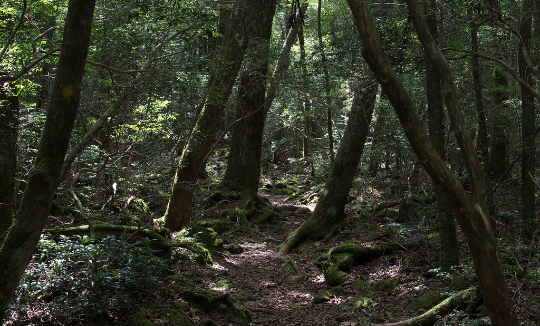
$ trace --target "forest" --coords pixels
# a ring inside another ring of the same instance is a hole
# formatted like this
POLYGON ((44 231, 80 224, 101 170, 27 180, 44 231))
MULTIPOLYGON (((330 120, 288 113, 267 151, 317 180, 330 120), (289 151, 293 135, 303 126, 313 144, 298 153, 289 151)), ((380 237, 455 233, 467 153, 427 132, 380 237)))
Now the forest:
POLYGON ((536 199, 540 192, 540 177, 536 177, 536 141, 540 128, 537 118, 540 46, 540 0, 424 0, 2 0, 0 6, 0 323, 4 325, 333 325, 540 325, 540 233, 536 199))

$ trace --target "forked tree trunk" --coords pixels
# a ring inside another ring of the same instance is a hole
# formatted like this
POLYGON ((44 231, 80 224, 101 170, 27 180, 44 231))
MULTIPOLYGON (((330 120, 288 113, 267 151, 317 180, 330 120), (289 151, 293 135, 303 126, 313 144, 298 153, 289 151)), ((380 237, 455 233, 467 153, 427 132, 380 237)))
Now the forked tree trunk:
POLYGON ((265 106, 266 83, 268 68, 268 58, 272 24, 276 6, 276 0, 266 0, 258 2, 258 8, 251 17, 248 35, 250 41, 246 56, 245 71, 242 72, 241 81, 238 92, 238 103, 235 118, 241 120, 233 126, 230 149, 226 170, 222 184, 232 186, 255 194, 258 189, 261 166, 262 144, 264 127, 267 113, 265 106))
POLYGON ((330 175, 325 184, 313 213, 299 228, 289 234, 286 240, 277 251, 281 253, 289 252, 305 240, 309 238, 315 239, 325 235, 336 225, 344 219, 344 210, 356 171, 363 152, 364 144, 368 133, 376 98, 377 86, 371 78, 360 82, 352 82, 354 97, 346 128, 333 164, 330 175))
POLYGON ((80 100, 82 80, 89 44, 95 0, 70 0, 65 25, 60 57, 50 100, 47 105, 47 116, 34 166, 30 172, 27 186, 24 192, 20 206, 15 216, 15 220, 0 249, 0 307, 0 322, 4 319, 7 307, 13 296, 22 275, 34 252, 47 219, 68 145, 80 100))
POLYGON ((0 243, 7 232, 13 221, 14 203, 14 195, 15 189, 17 153, 16 149, 18 132, 17 131, 19 107, 18 97, 14 96, 7 96, 5 89, 0 87, 0 174, 1 178, 0 189, 0 243))
POLYGON ((375 25, 365 0, 348 0, 363 44, 362 55, 372 70, 392 104, 400 120, 407 138, 419 160, 448 201, 454 212, 468 241, 483 295, 492 324, 498 326, 508 326, 519 325, 497 253, 497 246, 488 213, 484 182, 477 156, 460 110, 452 75, 448 64, 429 33, 419 3, 413 0, 406 1, 419 38, 432 62, 438 67, 443 85, 443 92, 455 134, 468 169, 472 185, 473 199, 469 198, 457 178, 436 152, 419 119, 418 115, 406 90, 385 56, 375 25))
POLYGON ((222 49, 219 56, 220 66, 213 72, 207 85, 207 95, 204 106, 192 131, 189 140, 182 153, 173 183, 172 192, 165 215, 165 226, 172 230, 179 230, 188 225, 191 219, 193 196, 199 174, 205 162, 205 158, 210 149, 214 134, 240 68, 248 41, 246 26, 251 11, 257 9, 257 0, 238 0, 233 7, 222 49))

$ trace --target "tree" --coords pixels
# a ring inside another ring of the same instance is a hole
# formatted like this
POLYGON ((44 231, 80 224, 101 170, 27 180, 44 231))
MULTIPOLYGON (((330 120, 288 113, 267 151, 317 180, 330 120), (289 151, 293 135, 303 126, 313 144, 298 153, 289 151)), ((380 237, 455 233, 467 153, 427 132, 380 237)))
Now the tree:
POLYGON ((232 90, 238 71, 241 66, 248 40, 246 25, 251 16, 253 11, 258 9, 257 1, 251 0, 239 0, 235 4, 230 17, 223 45, 219 55, 220 64, 212 74, 207 84, 207 95, 204 105, 194 126, 187 144, 182 153, 173 183, 172 192, 165 215, 165 226, 172 230, 179 230, 188 225, 191 218, 193 195, 199 173, 203 167, 205 158, 211 146, 214 133, 228 98, 232 90))
POLYGON ((82 79, 89 45, 95 0, 70 0, 68 7, 68 12, 65 23, 61 51, 52 94, 47 106, 47 114, 38 152, 34 167, 30 173, 27 186, 24 192, 19 209, 16 214, 14 223, 6 236, 0 249, 0 277, 2 281, 0 285, 0 320, 4 319, 6 310, 22 275, 33 254, 48 216, 53 199, 54 192, 57 188, 60 171, 68 145, 80 100, 82 79))
POLYGON ((267 112, 265 108, 266 81, 268 72, 268 59, 272 25, 276 4, 275 0, 259 1, 258 8, 251 16, 247 26, 248 30, 249 45, 239 87, 237 109, 235 118, 239 121, 233 125, 230 149, 226 171, 222 183, 226 185, 231 185, 252 194, 257 194, 261 167, 261 157, 264 126, 267 112))
MULTIPOLYGON (((536 117, 533 94, 525 87, 521 84, 522 122, 522 162, 521 179, 522 185, 521 190, 522 208, 521 213, 522 217, 521 226, 522 237, 526 240, 531 240, 537 229, 536 223, 535 202, 535 187, 531 176, 534 176, 535 168, 535 125, 536 117)), ((531 45, 532 19, 534 8, 533 0, 524 0, 523 2, 519 32, 521 36, 519 43, 518 54, 519 74, 522 79, 532 86, 532 70, 528 65, 526 56, 530 53, 531 45)))
POLYGON ((377 80, 390 100, 399 118, 405 133, 417 157, 447 200, 455 214, 467 239, 487 309, 493 325, 519 325, 497 253, 497 245, 488 212, 485 184, 476 153, 466 129, 457 98, 452 75, 447 63, 428 30, 418 1, 407 0, 407 5, 419 38, 427 55, 438 68, 443 86, 443 93, 455 135, 458 141, 463 157, 466 162, 472 187, 472 200, 467 195, 458 179, 447 166, 435 150, 427 134, 422 126, 408 94, 400 80, 389 63, 382 49, 380 39, 366 2, 362 0, 348 0, 363 44, 362 55, 374 73, 377 80))
MULTIPOLYGON (((438 70, 429 57, 426 57, 426 86, 429 126, 428 124, 429 137, 441 158, 445 158, 445 135, 444 120, 445 116, 443 107, 442 86, 438 70)), ((440 241, 439 252, 439 262, 440 266, 443 271, 449 271, 451 267, 459 264, 459 247, 455 223, 455 218, 446 200, 440 191, 435 187, 434 191, 437 197, 438 222, 439 226, 440 241)), ((438 40, 437 21, 437 6, 435 1, 430 1, 427 9, 426 22, 430 32, 434 39, 438 40)))
POLYGON ((279 252, 283 253, 289 252, 305 240, 309 238, 315 239, 325 235, 343 220, 345 216, 344 210, 357 168, 363 153, 364 145, 368 134, 376 97, 377 87, 371 79, 367 78, 361 81, 352 82, 354 97, 346 128, 328 178, 322 191, 316 206, 311 216, 294 231, 289 234, 283 244, 280 245, 279 252))
POLYGON ((3 86, 0 90, 0 175, 2 175, 2 182, 0 185, 0 243, 7 232, 13 221, 14 203, 14 196, 16 173, 17 151, 16 152, 17 142, 17 133, 19 105, 18 96, 9 96, 3 86))

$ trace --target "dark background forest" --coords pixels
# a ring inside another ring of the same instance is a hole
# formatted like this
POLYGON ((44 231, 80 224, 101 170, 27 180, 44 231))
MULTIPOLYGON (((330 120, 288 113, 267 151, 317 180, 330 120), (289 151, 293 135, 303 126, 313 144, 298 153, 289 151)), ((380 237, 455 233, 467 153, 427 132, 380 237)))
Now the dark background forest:
POLYGON ((536 173, 537 114, 540 44, 540 2, 535 0, 506 1, 280 0, 121 0, 108 2, 92 0, 3 0, 0 5, 0 318, 4 325, 535 325, 540 324, 540 247, 536 200, 540 187, 536 173))

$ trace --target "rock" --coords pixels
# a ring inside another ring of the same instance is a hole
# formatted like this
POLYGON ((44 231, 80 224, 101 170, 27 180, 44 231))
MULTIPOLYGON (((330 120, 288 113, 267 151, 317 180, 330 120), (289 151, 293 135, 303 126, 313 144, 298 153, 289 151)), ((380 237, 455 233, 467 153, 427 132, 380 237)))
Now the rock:
POLYGON ((229 244, 225 249, 232 254, 240 254, 244 252, 244 250, 240 245, 236 244, 229 244))

